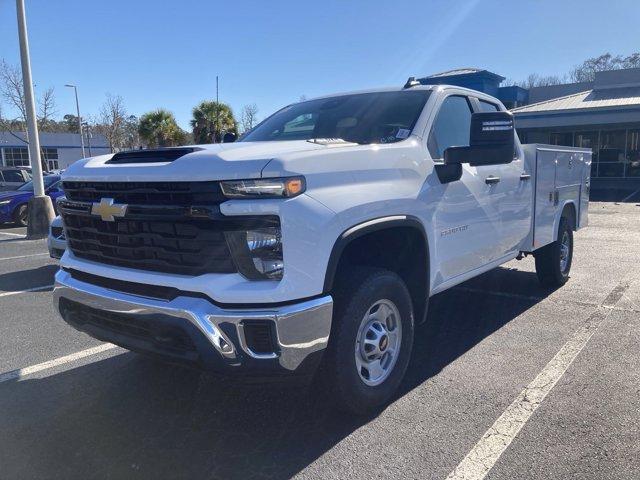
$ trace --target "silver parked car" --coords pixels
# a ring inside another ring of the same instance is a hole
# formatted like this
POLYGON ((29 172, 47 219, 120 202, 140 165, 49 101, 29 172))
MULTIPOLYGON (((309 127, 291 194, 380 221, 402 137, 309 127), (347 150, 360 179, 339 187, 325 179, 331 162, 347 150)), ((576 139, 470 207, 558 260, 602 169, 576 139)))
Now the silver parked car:
POLYGON ((66 238, 64 234, 63 226, 61 217, 57 215, 50 225, 47 243, 50 256, 58 259, 62 257, 67 245, 66 238))

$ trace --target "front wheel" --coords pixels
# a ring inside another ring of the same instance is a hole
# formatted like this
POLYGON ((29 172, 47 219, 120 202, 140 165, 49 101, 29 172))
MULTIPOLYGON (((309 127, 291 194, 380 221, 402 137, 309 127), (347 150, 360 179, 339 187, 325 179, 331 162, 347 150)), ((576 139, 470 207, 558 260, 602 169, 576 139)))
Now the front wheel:
POLYGON ((358 414, 370 413, 390 400, 403 378, 409 362, 413 342, 414 324, 412 302, 407 287, 397 274, 382 269, 358 268, 348 279, 344 279, 335 294, 335 311, 329 345, 325 354, 322 372, 322 380, 333 402, 339 409, 358 414))
POLYGON ((560 220, 558 231, 558 239, 554 242, 542 248, 534 254, 535 258, 536 270, 538 278, 542 285, 549 287, 559 287, 563 285, 567 282, 572 262, 573 250, 573 232, 571 227, 567 218, 563 216, 560 220))

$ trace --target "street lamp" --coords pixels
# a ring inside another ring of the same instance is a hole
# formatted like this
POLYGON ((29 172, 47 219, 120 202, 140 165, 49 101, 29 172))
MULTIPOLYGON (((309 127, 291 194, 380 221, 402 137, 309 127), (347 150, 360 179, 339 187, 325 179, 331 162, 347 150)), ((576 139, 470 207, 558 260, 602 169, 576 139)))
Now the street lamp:
POLYGON ((88 146, 89 157, 92 157, 92 152, 91 141, 92 135, 91 131, 90 126, 87 121, 82 123, 82 124, 84 128, 84 132, 86 132, 86 134, 88 146))
POLYGON ((73 88, 75 92, 75 96, 77 112, 79 132, 81 141, 82 155, 83 159, 86 157, 85 152, 84 139, 83 137, 82 122, 80 114, 79 104, 78 97, 77 86, 72 84, 65 84, 65 87, 73 88))
POLYGON ((40 147, 35 109, 28 40, 24 0, 16 0, 16 5, 19 41, 24 93, 27 127, 27 131, 29 135, 29 153, 33 174, 33 180, 34 196, 28 201, 28 214, 27 237, 31 239, 43 237, 47 235, 50 224, 55 215, 50 197, 45 194, 40 153, 40 147))

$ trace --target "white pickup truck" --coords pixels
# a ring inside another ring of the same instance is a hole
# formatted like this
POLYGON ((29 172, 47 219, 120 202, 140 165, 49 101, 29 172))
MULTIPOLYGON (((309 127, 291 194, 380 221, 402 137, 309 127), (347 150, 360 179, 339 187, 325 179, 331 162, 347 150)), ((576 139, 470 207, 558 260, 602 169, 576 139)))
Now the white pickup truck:
POLYGON ((172 361, 235 374, 268 375, 303 374, 320 380, 336 405, 359 413, 373 410, 388 402, 404 376, 411 354, 415 324, 425 321, 429 297, 525 254, 533 253, 539 278, 544 285, 559 286, 567 281, 572 261, 573 231, 587 225, 591 154, 589 150, 518 143, 512 117, 498 100, 480 92, 452 86, 421 86, 410 80, 404 87, 328 96, 286 106, 233 143, 125 152, 85 159, 72 165, 63 175, 65 198, 58 203, 69 245, 55 279, 54 302, 64 321, 96 338, 172 361))

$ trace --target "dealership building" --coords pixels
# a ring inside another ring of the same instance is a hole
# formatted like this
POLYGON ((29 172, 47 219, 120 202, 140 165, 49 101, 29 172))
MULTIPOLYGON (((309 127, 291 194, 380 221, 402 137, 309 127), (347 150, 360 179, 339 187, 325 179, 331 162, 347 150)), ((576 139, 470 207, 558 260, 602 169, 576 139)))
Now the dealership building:
POLYGON ((593 152, 592 175, 594 187, 640 189, 640 68, 598 72, 592 82, 571 83, 526 89, 518 86, 499 86, 505 78, 487 70, 469 68, 445 72, 420 79, 422 84, 454 84, 483 91, 500 99, 514 114, 518 134, 524 143, 540 143, 591 148, 593 152))
MULTIPOLYGON (((46 162, 49 170, 65 169, 74 162, 83 157, 81 145, 80 135, 71 133, 50 133, 43 132, 39 134, 42 160, 46 162)), ((25 132, 16 132, 0 131, 0 165, 15 167, 31 167, 27 141, 25 132)), ((106 139, 103 135, 94 134, 90 139, 85 139, 85 153, 86 157, 110 153, 110 148, 106 139)))

